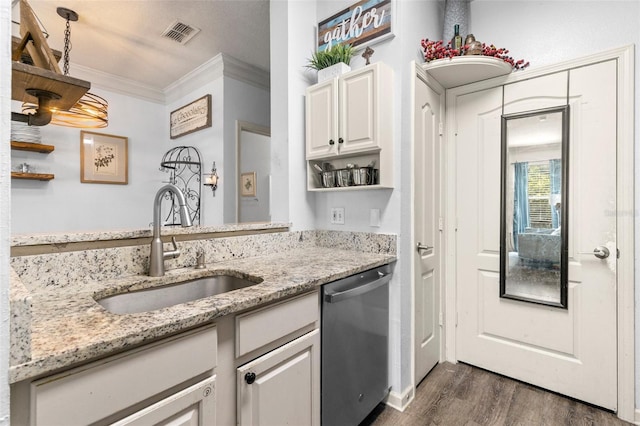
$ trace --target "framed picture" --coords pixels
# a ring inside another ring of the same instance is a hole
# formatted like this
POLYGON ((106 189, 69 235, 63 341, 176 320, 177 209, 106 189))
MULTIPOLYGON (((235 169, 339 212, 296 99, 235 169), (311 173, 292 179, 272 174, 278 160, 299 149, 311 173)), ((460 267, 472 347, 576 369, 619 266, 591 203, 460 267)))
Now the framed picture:
POLYGON ((240 181, 240 192, 241 196, 249 196, 256 197, 256 172, 249 172, 247 173, 242 173, 240 181))
POLYGON ((211 95, 208 94, 170 113, 170 138, 174 139, 199 130, 212 126, 211 95))
POLYGON ((80 157, 81 183, 128 184, 128 138, 124 137, 85 131, 81 131, 80 144, 80 157))

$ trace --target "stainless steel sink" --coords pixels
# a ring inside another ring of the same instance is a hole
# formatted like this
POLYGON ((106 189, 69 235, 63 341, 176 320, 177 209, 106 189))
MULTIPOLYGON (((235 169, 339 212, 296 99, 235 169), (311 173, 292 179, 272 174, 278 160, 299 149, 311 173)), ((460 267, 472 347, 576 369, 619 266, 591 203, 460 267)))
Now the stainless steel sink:
POLYGON ((110 312, 117 314, 126 314, 146 312, 204 298, 262 283, 261 277, 251 280, 228 275, 218 275, 209 277, 186 281, 174 284, 118 294, 97 299, 96 302, 110 312))

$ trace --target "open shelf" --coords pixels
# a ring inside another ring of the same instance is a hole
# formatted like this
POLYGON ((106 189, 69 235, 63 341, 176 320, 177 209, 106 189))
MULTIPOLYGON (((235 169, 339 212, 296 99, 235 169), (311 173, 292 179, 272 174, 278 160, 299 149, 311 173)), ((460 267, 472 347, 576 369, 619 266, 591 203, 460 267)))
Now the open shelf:
POLYGON ((370 190, 389 189, 393 189, 393 187, 380 185, 379 183, 374 185, 363 185, 340 187, 323 188, 315 187, 309 187, 307 191, 316 192, 332 192, 353 191, 370 190))
POLYGON ((16 150, 43 153, 47 154, 54 151, 55 147, 51 145, 41 144, 37 143, 23 142, 15 141, 11 141, 11 149, 16 150))
POLYGON ((467 56, 458 56, 451 58, 440 59, 431 61, 422 65, 423 69, 429 73, 434 78, 446 89, 496 77, 507 75, 512 72, 512 66, 501 59, 489 56, 473 55, 467 56))
POLYGON ((48 181, 54 179, 54 175, 52 174, 33 173, 11 172, 11 177, 14 179, 38 180, 43 181, 48 181))

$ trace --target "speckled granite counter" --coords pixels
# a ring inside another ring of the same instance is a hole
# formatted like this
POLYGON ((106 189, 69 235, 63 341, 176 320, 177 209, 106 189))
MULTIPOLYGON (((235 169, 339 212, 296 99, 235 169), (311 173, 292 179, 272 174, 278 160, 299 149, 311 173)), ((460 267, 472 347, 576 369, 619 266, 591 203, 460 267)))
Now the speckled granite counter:
POLYGON ((30 339, 30 353, 24 362, 10 367, 10 383, 41 376, 165 337, 214 320, 220 317, 311 290, 325 283, 393 261, 396 253, 395 235, 306 231, 199 241, 181 244, 182 260, 175 261, 164 277, 154 278, 142 275, 146 254, 144 247, 102 250, 13 258, 12 265, 19 279, 30 292, 31 310, 30 332, 22 329, 19 335, 30 339), (94 295, 102 296, 222 273, 263 278, 263 282, 243 289, 167 308, 139 314, 117 315, 107 312, 94 301, 94 295), (207 269, 194 270, 195 252, 203 248, 207 254, 207 269))

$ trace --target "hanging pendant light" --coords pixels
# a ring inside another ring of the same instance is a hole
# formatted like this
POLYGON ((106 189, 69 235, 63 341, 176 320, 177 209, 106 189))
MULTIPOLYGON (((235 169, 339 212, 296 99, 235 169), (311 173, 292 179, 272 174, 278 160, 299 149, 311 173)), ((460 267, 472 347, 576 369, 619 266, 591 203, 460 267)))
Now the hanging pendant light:
MULTIPOLYGON (((83 128, 102 128, 108 126, 108 102, 103 98, 93 93, 87 92, 73 107, 66 111, 56 110, 52 110, 52 115, 50 124, 72 127, 83 128)), ((63 71, 66 77, 69 73, 69 53, 71 48, 70 37, 70 21, 78 21, 78 15, 75 11, 61 7, 57 7, 57 13, 66 20, 66 25, 64 43, 64 48, 63 71)), ((37 111, 38 105, 27 103, 23 103, 22 112, 26 114, 32 114, 37 111)))

